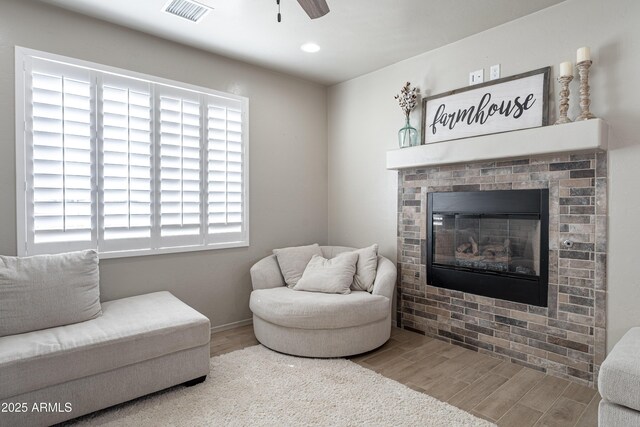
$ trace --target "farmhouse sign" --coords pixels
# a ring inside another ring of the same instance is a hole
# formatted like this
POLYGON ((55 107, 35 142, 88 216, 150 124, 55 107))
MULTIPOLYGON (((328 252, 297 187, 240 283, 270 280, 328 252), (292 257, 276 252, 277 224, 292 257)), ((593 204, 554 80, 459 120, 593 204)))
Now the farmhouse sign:
POLYGON ((424 99, 422 109, 422 133, 423 143, 429 143, 529 128, 548 125, 548 101, 550 66, 541 69, 433 96, 424 99))

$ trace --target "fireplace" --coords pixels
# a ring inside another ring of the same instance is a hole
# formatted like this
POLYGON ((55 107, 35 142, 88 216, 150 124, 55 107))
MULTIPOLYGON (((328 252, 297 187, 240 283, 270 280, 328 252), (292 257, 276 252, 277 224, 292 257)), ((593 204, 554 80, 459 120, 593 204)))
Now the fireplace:
POLYGON ((535 156, 529 158, 471 162, 456 164, 400 168, 398 184, 398 251, 397 324, 403 328, 593 387, 606 352, 607 152, 596 151, 535 156), (463 246, 457 261, 455 251, 470 239, 473 235, 479 257, 486 251, 487 263, 473 257, 473 247, 463 246), (471 231, 459 233, 457 240, 447 241, 446 233, 455 237, 455 214, 476 217, 471 224, 465 223, 466 218, 460 217, 456 228, 471 231), (434 247, 434 213, 442 218, 436 217, 436 238, 442 246, 434 247), (434 249, 442 255, 434 262, 434 249), (525 298, 513 294, 524 289, 525 298), (494 234, 493 241, 484 239, 488 235, 494 234), (488 233, 491 229, 503 232, 488 233), (534 189, 543 191, 520 192, 534 189), (533 301, 525 303, 510 300, 533 301))
POLYGON ((427 230, 426 251, 427 281, 429 285, 461 291, 489 297, 547 307, 548 273, 549 194, 547 189, 529 190, 480 191, 470 192, 433 192, 428 194, 427 230))

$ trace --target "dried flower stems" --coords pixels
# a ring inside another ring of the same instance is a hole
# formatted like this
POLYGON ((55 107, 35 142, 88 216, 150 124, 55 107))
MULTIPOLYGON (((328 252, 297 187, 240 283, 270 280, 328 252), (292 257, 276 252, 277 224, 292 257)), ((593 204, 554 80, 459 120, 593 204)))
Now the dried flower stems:
POLYGON ((411 112, 417 105, 417 98, 419 90, 417 87, 411 88, 410 82, 407 82, 402 88, 399 94, 395 95, 395 99, 398 100, 399 105, 408 120, 411 112))

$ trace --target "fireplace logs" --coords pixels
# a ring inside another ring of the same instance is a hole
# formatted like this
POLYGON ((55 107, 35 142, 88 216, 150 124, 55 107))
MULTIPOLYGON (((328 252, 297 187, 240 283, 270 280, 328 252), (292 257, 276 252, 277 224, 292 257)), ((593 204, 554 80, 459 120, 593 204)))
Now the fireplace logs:
POLYGON ((481 260, 488 259, 504 262, 508 261, 511 254, 511 243, 510 239, 505 239, 503 244, 493 244, 479 245, 471 235, 469 241, 459 245, 456 249, 456 258, 481 260))
POLYGON ((495 257, 502 256, 507 256, 511 255, 511 244, 510 239, 505 239, 502 245, 496 245, 496 244, 484 246, 482 254, 485 256, 491 256, 495 257))

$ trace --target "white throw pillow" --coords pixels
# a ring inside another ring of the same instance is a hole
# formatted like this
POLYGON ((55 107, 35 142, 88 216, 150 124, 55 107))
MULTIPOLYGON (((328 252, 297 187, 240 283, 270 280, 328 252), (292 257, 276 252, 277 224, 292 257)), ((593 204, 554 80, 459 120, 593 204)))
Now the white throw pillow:
POLYGON ((354 275, 356 271, 356 264, 359 256, 353 252, 347 252, 330 259, 326 259, 321 256, 315 255, 309 262, 302 276, 293 289, 296 290, 329 293, 349 294, 354 275))
POLYGON ((378 255, 378 245, 374 243, 374 245, 354 251, 352 252, 358 255, 358 259, 356 267, 356 273, 351 288, 353 290, 358 290, 372 292, 377 271, 378 255))
POLYGON ((92 250, 60 254, 23 257, 0 256, 0 337, 71 324, 93 319, 101 315, 99 284, 98 253, 92 250))
POLYGON ((307 265, 314 255, 322 256, 322 252, 318 244, 311 244, 313 245, 284 248, 272 250, 275 255, 286 284, 289 288, 293 288, 302 276, 307 265))

